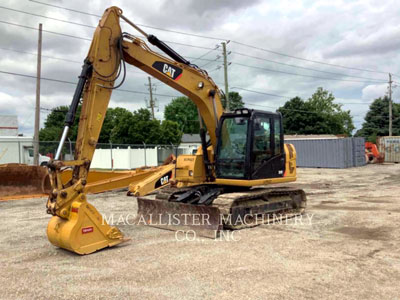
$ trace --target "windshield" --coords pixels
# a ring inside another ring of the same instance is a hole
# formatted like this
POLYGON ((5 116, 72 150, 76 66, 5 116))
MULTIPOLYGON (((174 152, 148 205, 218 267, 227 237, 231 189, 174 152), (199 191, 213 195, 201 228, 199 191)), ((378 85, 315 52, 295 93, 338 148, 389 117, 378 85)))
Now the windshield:
POLYGON ((217 177, 231 177, 240 178, 244 177, 244 171, 247 145, 247 141, 248 119, 241 117, 235 117, 233 118, 228 118, 224 119, 221 128, 220 145, 218 153, 217 177))

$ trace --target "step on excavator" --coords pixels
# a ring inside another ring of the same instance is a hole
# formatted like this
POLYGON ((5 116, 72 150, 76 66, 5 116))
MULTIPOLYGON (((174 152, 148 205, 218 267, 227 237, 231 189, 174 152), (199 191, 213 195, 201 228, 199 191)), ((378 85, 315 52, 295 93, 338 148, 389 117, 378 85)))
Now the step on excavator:
POLYGON ((121 87, 126 75, 126 64, 133 65, 190 98, 197 106, 199 114, 201 145, 195 155, 181 155, 176 159, 174 182, 160 181, 154 188, 159 192, 138 198, 138 218, 150 226, 176 230, 193 230, 201 236, 216 237, 223 228, 237 229, 251 227, 278 218, 286 218, 303 213, 306 205, 306 197, 303 190, 275 185, 296 180, 296 152, 292 145, 284 144, 281 114, 244 108, 224 113, 221 101, 222 92, 206 71, 191 63, 153 35, 148 34, 127 18, 117 6, 106 9, 97 27, 87 56, 84 62, 74 96, 65 122, 65 126, 55 158, 48 165, 52 189, 47 204, 47 212, 53 216, 48 225, 47 234, 52 244, 79 254, 88 254, 100 249, 122 243, 125 239, 121 231, 105 221, 93 205, 88 203, 85 192, 85 187, 90 166, 113 89, 121 87), (74 161, 59 161, 62 147, 75 118, 77 107, 82 97, 82 107, 76 144, 74 161), (134 28, 152 44, 165 54, 154 52, 141 38, 121 31, 120 23, 121 19, 134 28), (61 173, 66 166, 73 168, 71 179, 65 184, 61 179, 61 173), (167 183, 171 183, 169 187, 161 188, 167 183))

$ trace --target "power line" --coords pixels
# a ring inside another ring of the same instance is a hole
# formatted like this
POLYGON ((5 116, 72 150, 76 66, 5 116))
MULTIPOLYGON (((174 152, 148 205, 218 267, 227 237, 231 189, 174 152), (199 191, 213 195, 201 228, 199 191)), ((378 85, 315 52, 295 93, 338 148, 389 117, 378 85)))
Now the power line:
POLYGON ((256 91, 244 88, 238 87, 234 87, 236 86, 230 88, 232 89, 236 89, 245 91, 259 94, 266 95, 274 97, 284 98, 291 99, 291 97, 285 96, 274 94, 272 94, 264 92, 256 91))
MULTIPOLYGON (((62 36, 78 39, 82 40, 91 41, 92 39, 80 37, 72 35, 62 33, 58 32, 51 31, 45 30, 41 30, 44 32, 45 32, 62 36)), ((7 24, 7 25, 11 25, 24 28, 35 30, 39 30, 37 28, 24 25, 20 24, 13 23, 1 20, 0 19, 0 23, 7 24)))
MULTIPOLYGON (((62 58, 49 56, 45 55, 43 55, 41 56, 47 58, 51 59, 60 60, 68 62, 83 64, 83 62, 76 61, 62 58)), ((1 50, 12 51, 12 52, 28 54, 32 55, 36 55, 37 57, 37 53, 30 52, 18 50, 6 48, 0 47, 1 50)))
POLYGON ((40 107, 40 110, 45 111, 55 112, 66 113, 69 111, 67 110, 51 109, 43 107, 40 107))
MULTIPOLYGON (((322 114, 330 114, 327 112, 318 112, 303 110, 294 109, 290 109, 283 107, 276 108, 271 106, 264 105, 251 103, 247 102, 245 102, 246 105, 250 105, 255 106, 264 107, 276 110, 280 109, 283 110, 288 111, 292 111, 308 113, 321 115, 322 114)), ((352 115, 351 117, 353 117, 352 115)))
POLYGON ((6 7, 2 6, 0 6, 1 9, 3 9, 16 12, 25 14, 33 16, 38 17, 44 18, 57 21, 75 25, 91 28, 96 28, 96 26, 89 25, 81 23, 73 22, 74 21, 65 20, 47 16, 42 15, 24 11, 6 7))
POLYGON ((383 81, 376 81, 378 80, 372 81, 362 81, 346 79, 335 78, 325 77, 314 76, 312 75, 300 74, 270 69, 262 67, 255 66, 251 66, 235 62, 231 63, 237 65, 244 67, 257 69, 264 70, 270 72, 284 74, 298 76, 325 80, 344 81, 350 82, 369 83, 383 83, 383 81))
MULTIPOLYGON (((41 30, 44 32, 45 32, 62 36, 78 39, 88 41, 92 41, 92 39, 66 34, 53 31, 45 30, 41 30)), ((207 47, 201 46, 193 45, 177 42, 169 41, 165 41, 166 43, 179 45, 189 47, 203 49, 209 50, 213 50, 214 48, 207 47)), ((38 30, 37 28, 24 25, 20 24, 13 23, 1 20, 0 19, 0 23, 2 23, 6 24, 20 27, 34 30, 38 30)))
MULTIPOLYGON (((193 59, 195 60, 199 60, 207 55, 212 52, 218 49, 219 47, 219 45, 215 45, 217 46, 212 50, 207 51, 207 52, 200 56, 196 58, 193 59)), ((212 59, 211 61, 213 61, 212 59)))
MULTIPOLYGON (((41 56, 50 59, 58 60, 75 63, 78 64, 83 64, 83 61, 78 61, 72 60, 56 57, 49 56, 45 55, 43 55, 41 56)), ((37 53, 30 52, 5 48, 0 47, 1 50, 12 51, 12 52, 28 54, 37 56, 37 53)), ((140 74, 144 75, 145 74, 144 72, 132 71, 129 72, 132 73, 140 74)))
MULTIPOLYGON (((210 71, 207 72, 209 73, 213 72, 222 68, 220 65, 218 66, 214 69, 210 71)), ((220 85, 222 84, 217 84, 220 85)))
MULTIPOLYGON (((9 72, 0 70, 0 73, 17 76, 23 77, 36 79, 37 77, 32 75, 17 73, 13 72, 9 72)), ((63 80, 51 78, 41 77, 40 79, 42 80, 55 82, 69 84, 75 85, 78 83, 63 80)), ((138 94, 143 94, 147 95, 147 93, 145 92, 131 90, 121 89, 116 89, 116 91, 126 92, 138 94)), ((179 95, 175 95, 157 94, 152 94, 154 95, 162 97, 167 97, 174 98, 179 97, 179 95)))
MULTIPOLYGON (((0 69, 0 73, 11 75, 24 77, 28 78, 32 78, 36 79, 37 77, 32 75, 22 74, 13 72, 1 71, 0 69)), ((76 85, 76 83, 57 79, 41 77, 41 80, 51 81, 56 82, 68 84, 76 85)), ((147 95, 147 93, 138 91, 120 89, 116 89, 116 91, 126 92, 138 94, 143 94, 147 95)), ((255 106, 266 107, 273 109, 277 109, 270 106, 263 105, 246 102, 245 104, 251 105, 255 106)), ((152 94, 154 95, 162 97, 166 97, 175 98, 180 96, 174 95, 156 94, 152 94)), ((311 113, 315 113, 317 112, 304 111, 303 112, 311 113)), ((302 110, 297 110, 289 109, 292 111, 300 111, 302 110)))
POLYGON ((201 66, 199 67, 202 68, 203 68, 208 65, 219 60, 221 57, 219 55, 213 60, 208 62, 201 66))
MULTIPOLYGON (((12 49, 8 48, 0 47, 1 50, 11 51, 13 52, 29 54, 33 55, 37 55, 37 53, 30 52, 19 50, 12 49)), ((43 55, 41 56, 44 57, 57 60, 61 60, 69 62, 80 63, 80 64, 83 63, 83 62, 66 59, 62 58, 43 55)), ((193 59, 197 59, 207 61, 215 61, 212 59, 196 58, 189 56, 185 56, 186 58, 193 59)), ((164 55, 163 54, 159 52, 155 52, 162 55, 164 55)))
MULTIPOLYGON (((50 59, 58 60, 75 63, 79 64, 83 64, 83 62, 82 61, 78 61, 72 60, 56 57, 44 55, 42 55, 42 57, 50 59)), ((12 52, 28 54, 37 56, 37 53, 30 52, 18 50, 6 48, 0 47, 0 50, 10 51, 12 52)), ((143 74, 144 74, 144 72, 130 71, 130 73, 143 74)), ((207 61, 213 61, 215 60, 211 60, 205 59, 207 61)), ((188 57, 186 58, 190 58, 192 57, 188 57)))
MULTIPOLYGON (((290 111, 294 111, 307 113, 316 114, 322 114, 320 113, 322 112, 317 112, 302 110, 293 109, 289 109, 282 107, 278 108, 283 110, 290 111)), ((265 107, 276 110, 278 109, 270 106, 265 105, 257 104, 246 102, 244 103, 246 104, 256 106, 263 107, 265 107)), ((327 114, 329 113, 321 113, 323 114, 327 114)))
MULTIPOLYGON (((267 92, 257 91, 240 87, 234 87, 236 86, 230 88, 232 89, 236 89, 254 93, 270 96, 275 97, 281 98, 292 99, 299 96, 286 96, 268 93, 267 92)), ((369 105, 373 103, 362 103, 356 102, 350 103, 352 102, 349 102, 345 103, 339 103, 337 104, 350 105, 369 105)), ((335 100, 341 100, 339 101, 346 100, 346 99, 335 98, 335 100)))
MULTIPOLYGON (((222 41, 226 40, 226 39, 208 36, 190 33, 162 28, 153 26, 141 24, 136 24, 139 26, 150 28, 162 31, 170 32, 179 34, 184 35, 197 37, 202 38, 215 40, 222 41)), ((37 3, 39 4, 66 10, 82 14, 101 18, 101 15, 99 15, 91 13, 73 9, 65 7, 47 3, 42 2, 33 0, 28 0, 31 2, 37 3)))
POLYGON ((42 2, 33 0, 28 0, 31 2, 32 2, 44 5, 49 6, 66 10, 78 13, 92 16, 97 17, 101 17, 101 15, 94 14, 92 13, 84 12, 77 10, 60 6, 52 4, 42 2))
MULTIPOLYGON (((210 61, 214 61, 213 59, 199 58, 197 57, 185 56, 186 58, 196 60, 210 61)), ((159 53, 157 53, 163 55, 165 54, 159 53)))
MULTIPOLYGON (((232 89, 237 89, 255 93, 266 95, 274 97, 284 98, 291 99, 291 97, 274 94, 257 91, 252 90, 239 87, 232 87, 232 89)), ((22 73, 9 72, 0 70, 0 73, 30 78, 36 79, 37 77, 33 75, 21 74, 22 73)), ((49 81, 68 84, 76 85, 76 83, 74 82, 57 79, 51 78, 41 77, 41 80, 49 81)), ((118 91, 133 93, 138 94, 142 94, 147 95, 147 93, 145 92, 131 90, 121 89, 115 89, 118 91)), ((158 94, 154 93, 153 95, 163 97, 167 97, 174 98, 179 97, 178 95, 174 95, 158 94)), ((342 104, 353 104, 368 105, 372 103, 339 103, 342 104)), ((252 105, 260 106, 261 105, 253 104, 252 105)))
MULTIPOLYGON (((329 74, 342 76, 356 78, 371 80, 380 80, 380 79, 369 78, 365 77, 351 75, 340 73, 325 71, 306 67, 290 64, 285 63, 267 59, 242 53, 234 51, 230 51, 234 54, 247 57, 256 59, 273 63, 291 67, 296 68, 319 72, 329 74)), ((383 81, 387 82, 385 81, 387 80, 382 80, 383 81)))
MULTIPOLYGON (((4 71, 0 70, 0 73, 11 75, 13 75, 23 77, 36 79, 38 77, 36 76, 30 75, 17 73, 13 72, 4 71)), ((41 77, 41 80, 57 82, 62 83, 66 83, 76 85, 76 83, 62 80, 51 78, 41 77)))
POLYGON ((313 60, 308 59, 291 55, 286 54, 275 51, 254 46, 240 42, 231 40, 233 41, 230 42, 240 45, 258 50, 278 55, 296 59, 310 62, 320 64, 332 66, 347 69, 361 71, 375 73, 387 74, 388 72, 374 70, 358 68, 344 66, 336 64, 329 63, 313 60))

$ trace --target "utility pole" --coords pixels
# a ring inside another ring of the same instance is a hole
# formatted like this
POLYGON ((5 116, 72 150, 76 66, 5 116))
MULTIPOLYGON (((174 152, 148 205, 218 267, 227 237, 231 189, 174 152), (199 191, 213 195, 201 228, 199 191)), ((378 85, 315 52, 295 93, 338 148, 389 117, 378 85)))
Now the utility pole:
POLYGON ((227 55, 226 46, 229 41, 225 42, 222 42, 223 53, 224 61, 224 73, 225 87, 225 91, 226 111, 230 111, 229 99, 228 80, 228 68, 227 55))
POLYGON ((39 138, 40 116, 40 89, 41 67, 41 61, 42 39, 42 25, 40 22, 39 27, 38 45, 37 62, 37 69, 36 92, 36 99, 35 116, 34 139, 34 165, 39 165, 39 138))
POLYGON ((392 76, 390 72, 389 74, 389 136, 392 136, 392 85, 393 81, 392 80, 392 76))
POLYGON ((153 87, 151 81, 151 77, 149 76, 148 78, 149 84, 148 84, 150 96, 150 99, 148 104, 147 107, 151 109, 151 112, 153 120, 155 119, 154 108, 156 106, 155 101, 155 99, 153 99, 153 87))

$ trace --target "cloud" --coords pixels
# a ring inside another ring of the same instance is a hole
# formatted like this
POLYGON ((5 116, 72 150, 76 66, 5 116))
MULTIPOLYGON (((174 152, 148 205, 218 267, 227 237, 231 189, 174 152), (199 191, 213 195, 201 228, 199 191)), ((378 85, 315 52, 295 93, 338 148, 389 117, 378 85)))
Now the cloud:
POLYGON ((384 54, 389 54, 395 51, 397 52, 400 46, 400 42, 398 38, 400 31, 400 26, 385 26, 383 23, 383 28, 376 32, 360 34, 356 31, 347 33, 344 38, 335 44, 327 51, 325 53, 326 58, 339 57, 360 56, 358 55, 369 56, 380 56, 384 54))
POLYGON ((370 101, 378 98, 383 97, 386 95, 388 90, 387 91, 388 85, 386 84, 382 84, 378 85, 369 85, 362 89, 362 99, 369 100, 371 100, 370 101))
POLYGON ((193 29, 197 31, 202 31, 211 29, 220 24, 221 20, 225 19, 238 11, 242 12, 246 9, 255 5, 262 0, 249 0, 245 1, 241 0, 221 0, 217 1, 211 0, 204 0, 200 1, 196 0, 189 0, 185 1, 177 0, 171 0, 167 1, 154 1, 159 5, 148 5, 144 8, 143 5, 139 5, 139 10, 145 11, 145 14, 141 14, 143 20, 150 24, 159 25, 159 26, 176 28, 193 29))

